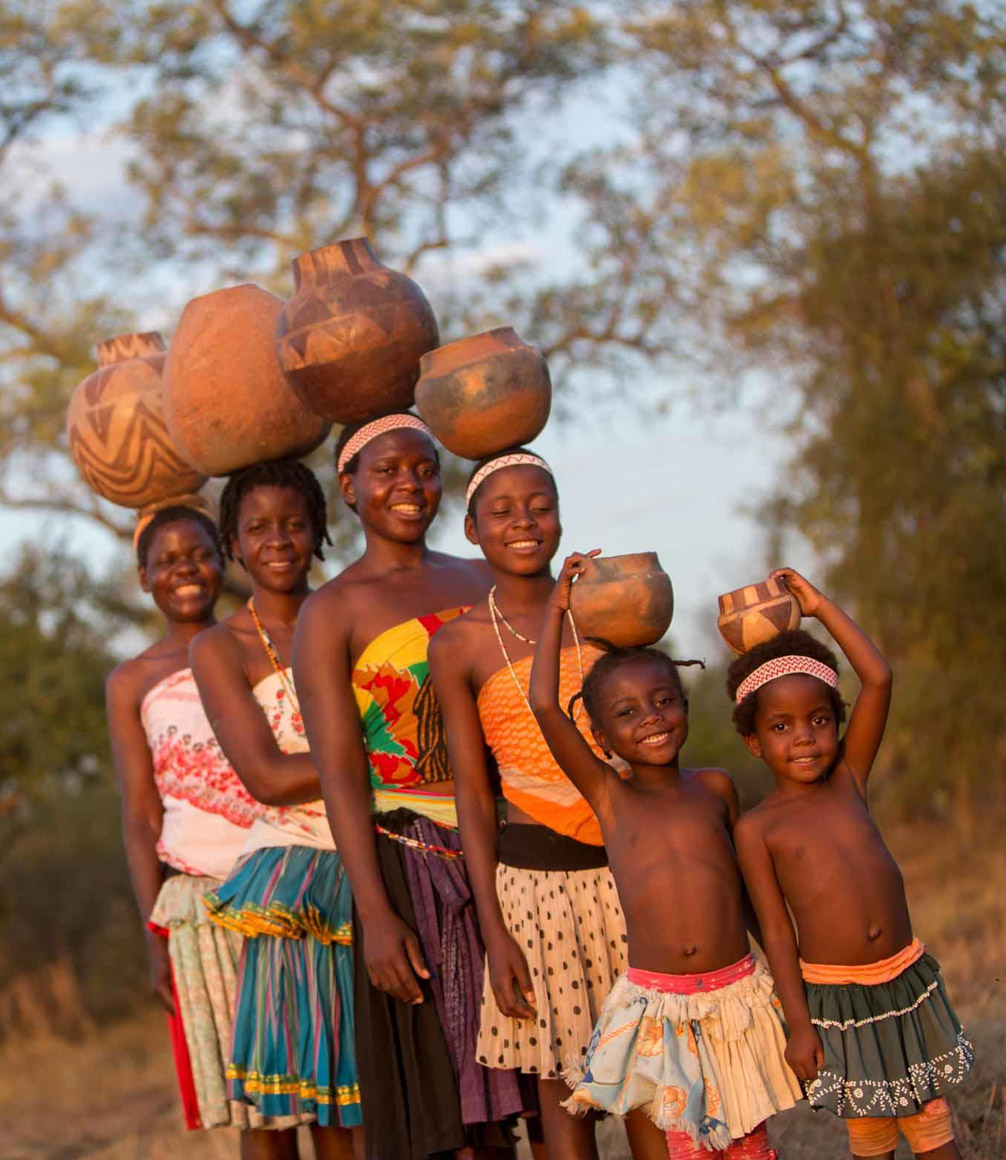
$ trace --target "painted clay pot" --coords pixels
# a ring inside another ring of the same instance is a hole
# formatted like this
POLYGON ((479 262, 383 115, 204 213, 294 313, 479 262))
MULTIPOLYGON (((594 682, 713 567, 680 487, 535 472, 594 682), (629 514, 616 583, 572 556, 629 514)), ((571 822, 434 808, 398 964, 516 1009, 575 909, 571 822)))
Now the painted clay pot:
POLYGON ((408 277, 380 263, 366 237, 345 240, 304 254, 293 260, 295 292, 282 308, 275 329, 277 355, 284 374, 304 403, 319 414, 343 424, 412 405, 421 356, 440 342, 435 314, 419 286, 408 277))
POLYGON ((220 476, 264 460, 307 455, 325 439, 331 424, 306 406, 284 378, 275 354, 274 331, 282 300, 251 283, 208 293, 187 303, 167 355, 164 376, 166 417, 169 430, 187 460, 206 474, 220 476))
POLYGON ((439 441, 451 452, 475 461, 513 446, 531 443, 543 429, 550 413, 551 385, 547 364, 538 350, 524 343, 511 327, 502 327, 445 345, 423 356, 420 363, 420 378, 416 388, 416 402, 422 416, 439 441))
POLYGON ((615 647, 641 647, 656 643, 669 628, 673 613, 673 592, 670 578, 662 568, 655 552, 592 558, 572 587, 571 610, 578 631, 582 636, 605 642, 615 647))
POLYGON ((778 580, 770 579, 749 585, 719 597, 720 614, 717 623, 720 634, 734 652, 741 654, 787 630, 797 628, 801 619, 799 604, 778 580))
POLYGON ((122 335, 98 344, 99 368, 80 383, 71 396, 67 418, 68 447, 83 478, 93 491, 121 507, 138 508, 199 489, 206 478, 185 461, 165 425, 162 376, 166 348, 159 333, 148 332, 122 335))

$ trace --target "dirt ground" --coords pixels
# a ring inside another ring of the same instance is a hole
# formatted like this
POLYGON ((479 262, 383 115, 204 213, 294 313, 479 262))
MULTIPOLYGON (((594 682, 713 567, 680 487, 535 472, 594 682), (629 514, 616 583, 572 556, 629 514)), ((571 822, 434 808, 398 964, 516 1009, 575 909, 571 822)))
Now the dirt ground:
MULTIPOLYGON (((165 1027, 157 1011, 147 1010, 81 1041, 38 1040, 0 1045, 0 1160, 234 1160, 238 1154, 237 1137, 230 1130, 188 1134, 182 1127, 165 1027)), ((1003 983, 1006 960, 1006 849, 997 843, 982 848, 946 843, 940 833, 906 829, 888 830, 889 841, 905 872, 917 932, 940 958, 951 994, 976 1045, 978 1061, 973 1077, 953 1101, 965 1160, 1001 1160, 1006 1157, 1006 994, 1003 983)), ((847 1160, 849 1154, 842 1125, 826 1115, 814 1115, 804 1105, 775 1119, 769 1127, 784 1160, 847 1160)), ((604 1160, 629 1160, 620 1124, 612 1120, 601 1127, 604 1160)), ((305 1138, 302 1156, 312 1154, 305 1138)))

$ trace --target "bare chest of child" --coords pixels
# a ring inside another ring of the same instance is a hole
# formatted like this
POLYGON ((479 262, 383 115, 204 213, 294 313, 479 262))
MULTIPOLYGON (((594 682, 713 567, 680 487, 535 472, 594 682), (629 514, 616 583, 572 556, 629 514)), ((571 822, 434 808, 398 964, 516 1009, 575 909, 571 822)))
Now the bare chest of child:
POLYGON ((889 957, 911 942, 912 930, 902 876, 864 802, 853 786, 832 782, 822 782, 806 794, 767 804, 765 839, 781 889, 796 923, 800 957, 808 962, 859 965, 889 957))
POLYGON ((737 961, 748 952, 741 880, 728 828, 727 808, 723 799, 705 787, 699 777, 685 772, 669 787, 639 789, 630 781, 613 786, 610 815, 601 819, 607 852, 626 919, 630 963, 633 967, 672 974, 689 974, 714 970, 737 961))

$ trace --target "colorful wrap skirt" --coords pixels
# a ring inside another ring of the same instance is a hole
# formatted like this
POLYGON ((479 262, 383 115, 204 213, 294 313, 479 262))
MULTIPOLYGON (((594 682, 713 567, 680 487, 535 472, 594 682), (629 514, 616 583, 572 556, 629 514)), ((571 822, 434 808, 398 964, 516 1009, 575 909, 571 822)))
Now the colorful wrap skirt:
POLYGON ((786 1041, 779 1002, 768 970, 749 955, 734 965, 701 975, 667 975, 631 969, 619 979, 603 1007, 582 1068, 569 1076, 576 1088, 564 1107, 576 1113, 597 1109, 621 1115, 642 1107, 656 1125, 666 1132, 685 1133, 695 1144, 711 1150, 723 1149, 747 1135, 775 1113, 794 1106, 801 1097, 800 1085, 784 1059, 786 1041))
POLYGON ((243 942, 241 936, 212 925, 203 899, 222 884, 215 878, 173 874, 165 880, 147 925, 167 939, 176 1011, 169 1019, 178 1076, 187 1126, 194 1129, 233 1126, 244 1128, 288 1128, 311 1118, 299 1115, 264 1116, 259 1109, 227 1098, 226 1064, 230 1049, 239 959, 243 942))
POLYGON ((338 853, 303 846, 261 848, 243 860, 223 885, 205 899, 213 923, 244 936, 227 1075, 229 1096, 269 1116, 310 1114, 320 1125, 351 1127, 363 1123, 354 1038, 351 890, 338 853))
POLYGON ((507 1136, 499 1124, 527 1108, 514 1073, 483 1069, 474 1058, 478 1025, 478 988, 483 969, 484 952, 457 831, 405 808, 374 816, 378 826, 377 855, 386 891, 397 914, 417 933, 432 979, 418 980, 426 1000, 417 1006, 403 1003, 370 985, 361 931, 355 942, 356 1036, 363 1097, 367 1156, 372 1160, 418 1160, 470 1146, 505 1144, 507 1136))
POLYGON ((585 844, 539 825, 508 823, 500 832, 496 887, 504 922, 525 956, 534 987, 536 1017, 532 1020, 504 1016, 497 1005, 486 964, 481 991, 481 1015, 477 1047, 478 1061, 489 1068, 511 1068, 547 1079, 561 1078, 566 1070, 581 1066, 604 1001, 627 966, 627 940, 624 916, 604 848, 585 844))
POLYGON ((904 1117, 921 1111, 925 1105, 964 1082, 971 1068, 975 1054, 948 999, 938 962, 916 942, 900 955, 865 968, 818 967, 803 963, 809 1013, 824 1047, 824 1064, 815 1080, 807 1086, 807 1099, 813 1108, 824 1108, 843 1118, 874 1117, 904 1117), (906 967, 885 982, 814 982, 815 971, 865 977, 884 975, 883 966, 898 959, 909 961, 906 967))

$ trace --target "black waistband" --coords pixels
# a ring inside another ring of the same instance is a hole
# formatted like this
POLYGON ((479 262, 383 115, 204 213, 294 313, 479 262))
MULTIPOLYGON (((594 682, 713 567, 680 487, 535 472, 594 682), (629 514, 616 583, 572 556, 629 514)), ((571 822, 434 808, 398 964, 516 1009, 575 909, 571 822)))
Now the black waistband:
POLYGON ((603 868, 608 865, 605 847, 580 842, 541 825, 520 823, 503 823, 498 840, 498 860, 501 864, 524 869, 577 871, 603 868))

